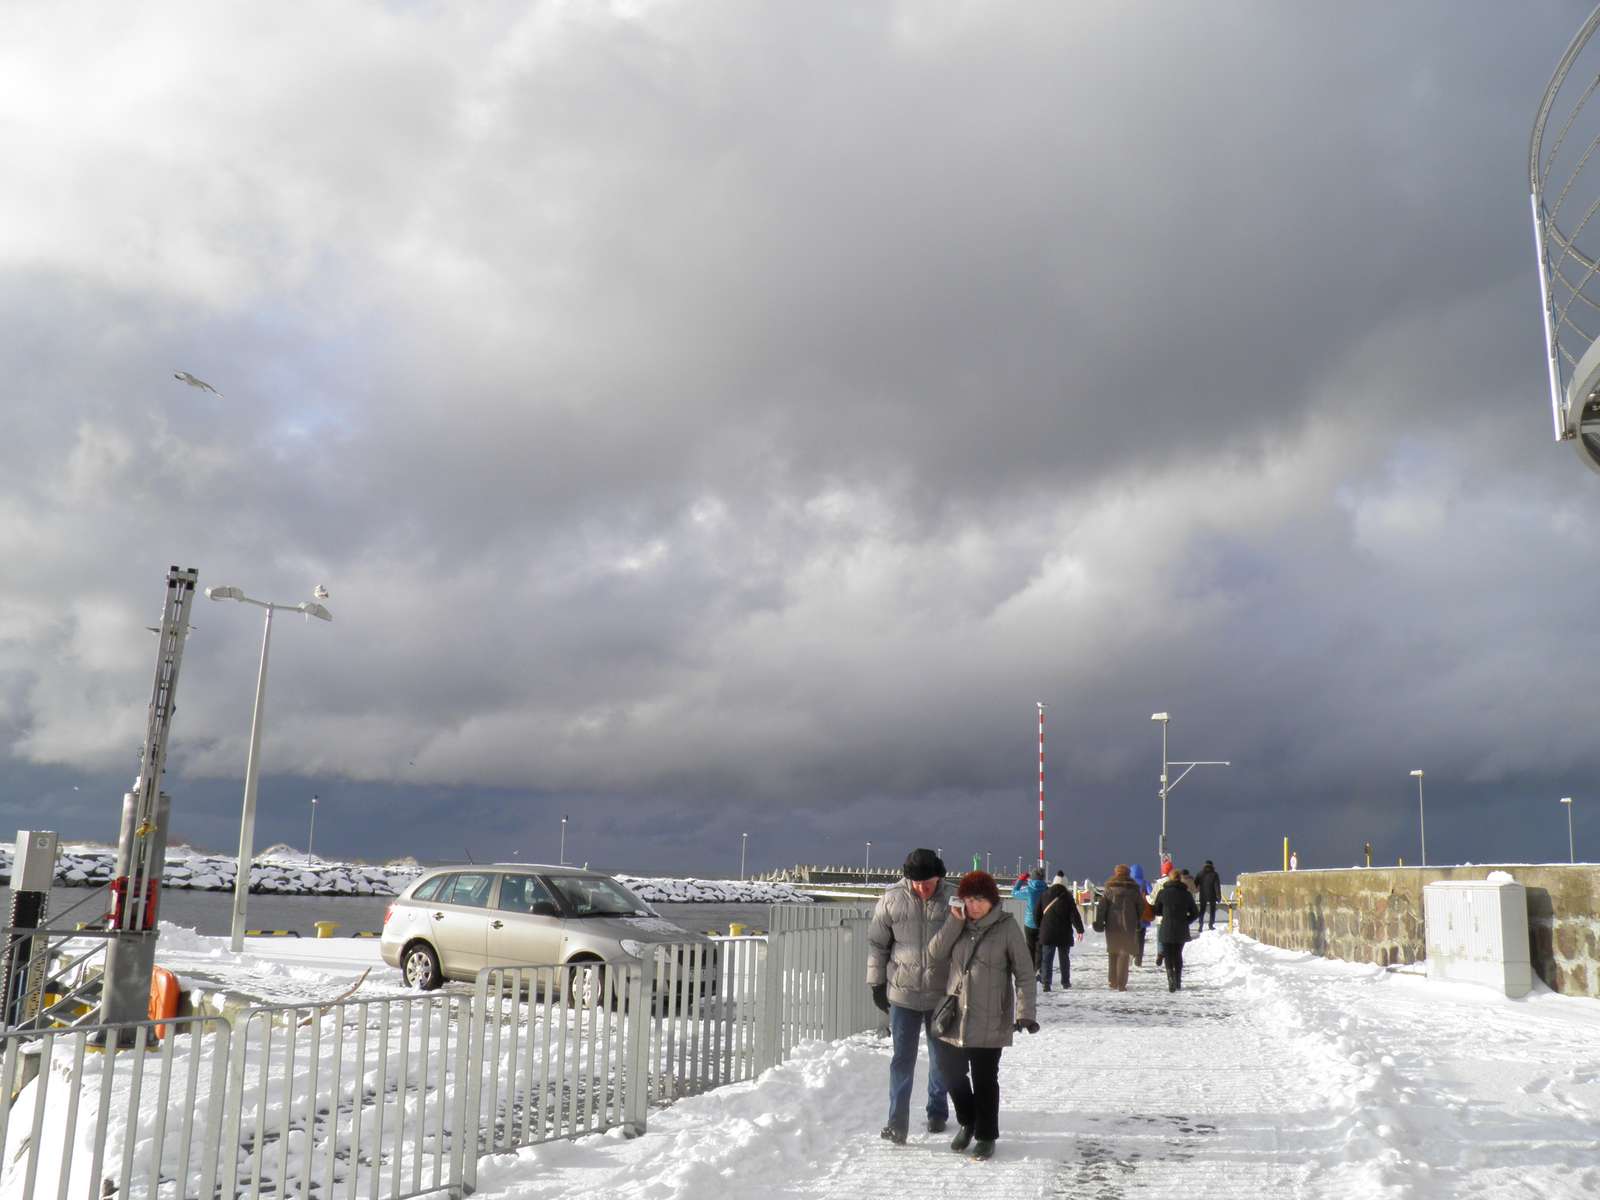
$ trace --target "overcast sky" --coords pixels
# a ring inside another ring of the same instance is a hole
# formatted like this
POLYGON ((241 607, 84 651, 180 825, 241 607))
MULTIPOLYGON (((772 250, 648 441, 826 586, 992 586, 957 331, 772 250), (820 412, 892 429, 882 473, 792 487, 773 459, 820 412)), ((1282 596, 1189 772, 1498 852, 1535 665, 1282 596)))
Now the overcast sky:
MULTIPOLYGON (((138 762, 166 566, 289 604, 326 585, 335 622, 276 621, 268 683, 258 843, 305 843, 310 795, 320 794, 316 848, 333 855, 554 859, 561 813, 570 813, 569 856, 618 869, 730 874, 747 831, 751 867, 898 858, 919 843, 1009 864, 1035 850, 1035 700, 1047 703, 1047 850, 1077 876, 1155 857, 1163 709, 1174 759, 1216 759, 1173 792, 1168 828, 1181 863, 1271 867, 1289 834, 1306 866, 1417 858, 1416 768, 1423 767, 1431 861, 1549 860, 1566 854, 1562 795, 1575 795, 1579 857, 1600 857, 1600 804, 1586 617, 1600 562, 1599 479, 1551 439, 1526 184, 1527 136, 1541 92, 1585 4, 595 3, 532 4, 55 6, 6 14, 0 39, 0 364, 6 398, 0 469, 0 824, 110 841, 138 762), (222 399, 174 381, 178 369, 212 382, 222 399)), ((220 850, 234 846, 261 632, 259 610, 199 600, 182 671, 167 780, 176 837, 220 850)))

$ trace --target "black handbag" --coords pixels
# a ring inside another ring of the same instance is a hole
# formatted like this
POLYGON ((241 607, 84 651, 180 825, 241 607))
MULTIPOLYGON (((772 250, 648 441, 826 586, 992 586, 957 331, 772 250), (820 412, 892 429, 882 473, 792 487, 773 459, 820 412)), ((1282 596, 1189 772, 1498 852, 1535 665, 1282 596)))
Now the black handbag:
POLYGON ((976 960, 978 949, 987 935, 1001 922, 997 921, 983 931, 975 941, 973 950, 968 962, 961 975, 961 981, 956 992, 949 993, 934 1011, 931 1020, 931 1027, 937 1035, 944 1036, 954 1031, 960 1020, 960 990, 964 985, 976 960))

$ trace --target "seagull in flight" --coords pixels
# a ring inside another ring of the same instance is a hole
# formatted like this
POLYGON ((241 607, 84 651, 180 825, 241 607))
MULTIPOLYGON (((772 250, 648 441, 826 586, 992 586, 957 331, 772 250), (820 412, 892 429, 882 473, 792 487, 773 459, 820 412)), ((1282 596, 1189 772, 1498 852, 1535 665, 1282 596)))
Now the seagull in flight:
POLYGON ((190 386, 213 394, 222 399, 222 394, 210 384, 184 371, 174 372, 174 378, 190 386))
POLYGON ((314 598, 319 601, 325 600, 329 598, 330 594, 324 586, 319 584, 315 588, 313 594, 314 598))

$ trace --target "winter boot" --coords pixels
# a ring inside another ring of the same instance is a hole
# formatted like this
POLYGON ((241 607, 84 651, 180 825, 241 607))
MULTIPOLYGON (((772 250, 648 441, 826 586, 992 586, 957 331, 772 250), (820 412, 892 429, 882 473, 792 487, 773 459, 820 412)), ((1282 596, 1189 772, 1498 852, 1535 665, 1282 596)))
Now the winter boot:
POLYGON ((966 1150, 973 1140, 973 1127, 964 1125, 959 1127, 958 1133, 951 1143, 951 1150, 958 1153, 966 1150))
POLYGON ((947 1128, 947 1117, 931 1116, 927 1118, 926 1126, 928 1134, 938 1134, 944 1132, 947 1128))
POLYGON ((987 1160, 993 1157, 996 1144, 991 1140, 979 1140, 973 1146, 969 1156, 974 1160, 987 1160))
POLYGON ((885 1126, 880 1132, 880 1137, 885 1140, 897 1145, 904 1145, 907 1140, 907 1131, 891 1126, 885 1126))

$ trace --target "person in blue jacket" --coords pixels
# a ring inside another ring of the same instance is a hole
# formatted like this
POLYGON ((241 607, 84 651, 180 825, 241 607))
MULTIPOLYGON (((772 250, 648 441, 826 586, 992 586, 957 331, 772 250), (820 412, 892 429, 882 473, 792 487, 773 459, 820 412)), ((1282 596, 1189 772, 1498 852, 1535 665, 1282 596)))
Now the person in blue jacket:
MULTIPOLYGON (((1149 884, 1140 864, 1134 864, 1130 870, 1130 876, 1140 889, 1141 897, 1148 902, 1149 884)), ((1136 966, 1141 966, 1149 928, 1149 921, 1141 921, 1139 931, 1139 939, 1134 961, 1136 966)))
POLYGON ((1027 885, 1013 890, 1014 895, 1022 897, 1025 903, 1024 920, 1024 932, 1036 974, 1038 970, 1040 959, 1039 926, 1042 898, 1048 889, 1043 877, 1043 868, 1035 867, 1031 871, 1027 885))

